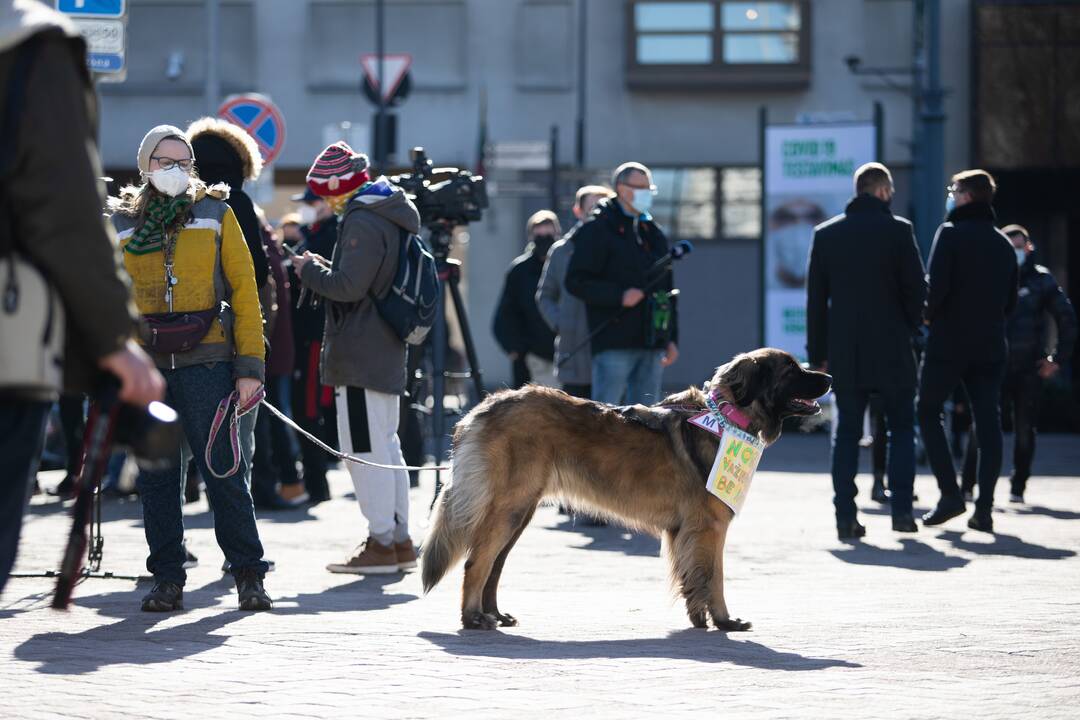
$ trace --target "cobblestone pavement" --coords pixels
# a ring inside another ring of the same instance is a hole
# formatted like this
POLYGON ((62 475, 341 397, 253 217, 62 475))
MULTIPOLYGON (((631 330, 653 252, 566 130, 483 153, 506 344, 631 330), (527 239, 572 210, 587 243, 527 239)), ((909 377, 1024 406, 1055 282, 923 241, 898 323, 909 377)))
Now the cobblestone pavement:
MULTIPOLYGON (((869 480, 861 480, 866 542, 847 546, 834 538, 824 436, 791 436, 767 453, 745 511, 733 524, 727 551, 727 598, 733 613, 754 622, 752 633, 693 631, 668 590, 657 541, 614 528, 578 525, 543 507, 508 562, 499 603, 521 620, 521 627, 488 633, 458 629, 459 569, 425 598, 417 574, 366 579, 328 574, 323 568, 362 540, 366 532, 344 471, 333 473, 334 500, 314 508, 260 517, 263 541, 278 569, 266 579, 277 606, 273 614, 238 613, 231 580, 223 579, 206 501, 186 508, 189 544, 203 562, 189 575, 185 613, 164 616, 139 613, 138 601, 147 586, 120 580, 89 579, 77 589, 76 606, 66 615, 49 609, 50 580, 12 579, 0 603, 0 717, 222 717, 227 711, 254 717, 602 716, 662 717, 707 712, 713 717, 1080 718, 1080 445, 1075 436, 1046 439, 1030 489, 1028 506, 1007 505, 1007 482, 998 487, 997 537, 967 531, 962 518, 908 537, 891 532, 888 511, 867 501, 869 480)), ((138 503, 111 500, 106 506, 104 570, 133 574, 142 571, 144 548, 138 503)), ((68 517, 55 500, 37 497, 29 514, 17 571, 30 572, 52 566, 59 557, 68 517)), ((415 538, 422 538, 433 477, 413 493, 415 538)), ((916 484, 923 509, 938 497, 932 478, 920 476, 916 484)))

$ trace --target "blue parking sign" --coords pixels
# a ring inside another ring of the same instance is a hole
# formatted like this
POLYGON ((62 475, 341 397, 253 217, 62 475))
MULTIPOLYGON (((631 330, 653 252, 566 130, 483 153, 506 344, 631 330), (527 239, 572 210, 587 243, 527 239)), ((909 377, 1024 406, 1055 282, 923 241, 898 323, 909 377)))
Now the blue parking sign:
POLYGON ((125 9, 125 0, 56 0, 56 10, 66 14, 96 17, 120 17, 124 15, 125 9))

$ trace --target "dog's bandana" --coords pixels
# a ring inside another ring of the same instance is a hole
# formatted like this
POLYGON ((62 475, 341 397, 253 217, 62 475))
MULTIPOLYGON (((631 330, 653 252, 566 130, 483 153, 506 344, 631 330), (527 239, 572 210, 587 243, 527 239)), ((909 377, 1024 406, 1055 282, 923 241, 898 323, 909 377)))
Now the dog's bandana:
POLYGON ((749 491, 753 476, 765 447, 765 443, 744 429, 749 426, 749 420, 743 412, 729 403, 719 402, 711 395, 706 398, 708 411, 687 419, 690 423, 707 430, 718 436, 720 441, 716 457, 707 478, 706 489, 730 508, 737 515, 741 510, 749 491))

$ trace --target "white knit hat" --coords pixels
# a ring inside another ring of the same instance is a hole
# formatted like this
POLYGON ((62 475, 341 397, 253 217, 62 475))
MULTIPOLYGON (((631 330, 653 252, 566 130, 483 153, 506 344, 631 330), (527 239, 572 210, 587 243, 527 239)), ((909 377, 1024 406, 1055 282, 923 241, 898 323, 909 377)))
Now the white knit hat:
POLYGON ((152 153, 163 139, 176 139, 187 145, 190 155, 194 158, 194 152, 190 142, 183 130, 171 125, 160 125, 151 129, 144 137, 140 144, 137 160, 139 170, 143 173, 150 173, 149 166, 152 153))

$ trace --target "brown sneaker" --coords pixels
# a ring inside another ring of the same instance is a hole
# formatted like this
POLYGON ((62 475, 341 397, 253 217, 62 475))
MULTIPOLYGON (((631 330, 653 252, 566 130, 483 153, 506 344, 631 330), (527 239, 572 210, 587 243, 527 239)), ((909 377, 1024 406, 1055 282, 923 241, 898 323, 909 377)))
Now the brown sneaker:
POLYGON ((296 507, 304 504, 308 502, 310 498, 309 494, 302 483, 296 483, 292 484, 281 484, 279 494, 284 501, 290 505, 296 507))
POLYGON ((411 569, 417 567, 417 556, 411 539, 407 539, 406 541, 394 544, 394 550, 396 554, 397 564, 398 569, 403 570, 411 569))
POLYGON ((326 566, 329 571, 335 573, 362 574, 391 574, 399 571, 397 555, 393 546, 382 545, 370 536, 364 543, 355 550, 350 558, 344 563, 332 563, 326 566))

